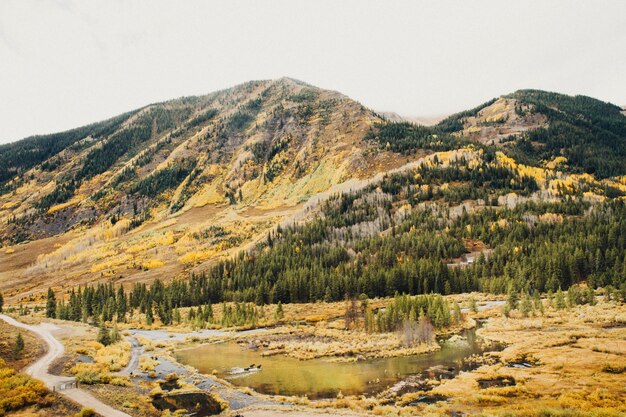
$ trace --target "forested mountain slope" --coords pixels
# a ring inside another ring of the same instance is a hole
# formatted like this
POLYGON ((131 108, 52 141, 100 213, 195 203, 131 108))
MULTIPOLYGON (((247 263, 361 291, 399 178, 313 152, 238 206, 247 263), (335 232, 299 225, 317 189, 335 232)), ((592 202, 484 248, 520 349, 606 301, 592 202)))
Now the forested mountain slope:
POLYGON ((31 138, 0 148, 0 160, 4 161, 0 200, 1 288, 13 295, 38 293, 43 284, 58 287, 96 281, 137 282, 192 277, 204 300, 301 301, 344 298, 345 294, 392 295, 396 292, 506 291, 509 286, 550 291, 583 280, 620 287, 625 272, 623 201, 626 190, 623 150, 626 119, 618 107, 585 97, 572 97, 526 89, 450 117, 433 127, 390 122, 344 96, 289 79, 252 82, 206 96, 180 99, 145 107, 110 120, 60 134, 31 138))
POLYGON ((503 293, 513 288, 517 291, 554 291, 584 281, 593 286, 611 286, 620 288, 626 297, 626 205, 623 198, 606 198, 604 185, 599 182, 589 183, 587 177, 573 175, 549 178, 534 174, 533 169, 518 165, 499 151, 469 149, 437 153, 415 169, 391 175, 359 191, 335 196, 321 205, 315 220, 278 229, 252 255, 244 254, 232 261, 223 262, 195 278, 212 302, 224 300, 247 300, 259 303, 276 302, 308 302, 318 300, 340 300, 346 295, 391 296, 397 293, 420 294, 433 292, 446 294, 475 291, 503 293))
POLYGON ((0 181, 0 241, 5 248, 0 254, 3 266, 0 286, 25 289, 49 280, 54 284, 110 279, 152 280, 156 277, 171 277, 246 246, 284 218, 295 214, 309 198, 347 180, 365 178, 405 163, 409 158, 398 158, 390 152, 378 152, 377 147, 364 139, 372 124, 381 122, 380 118, 356 102, 338 93, 320 89, 292 79, 285 78, 274 81, 255 81, 205 96, 184 98, 151 105, 110 120, 63 133, 26 139, 0 148, 0 159, 3 163, 0 181))
MULTIPOLYGON (((221 307, 229 313, 222 317, 222 325, 255 323, 259 317, 258 306, 270 303, 298 303, 393 296, 399 294, 450 294, 477 291, 539 297, 540 292, 557 293, 557 299, 563 299, 565 289, 570 305, 590 303, 588 291, 582 292, 578 284, 586 281, 588 288, 606 287, 611 297, 626 301, 626 203, 623 198, 606 198, 602 182, 587 183, 588 177, 553 173, 552 179, 536 176, 533 168, 518 165, 498 150, 469 147, 453 151, 438 152, 422 159, 414 167, 388 175, 358 190, 335 195, 319 205, 310 219, 275 228, 253 251, 241 251, 238 256, 218 263, 185 279, 128 286, 100 285, 71 291, 68 304, 57 304, 61 319, 81 320, 81 306, 88 306, 87 316, 109 320, 115 315, 124 319, 127 305, 145 315, 146 324, 157 318, 164 324, 180 321, 179 307, 198 306, 197 325, 202 326, 213 321, 212 304, 234 300, 234 305, 221 307)), ((439 295, 431 295, 415 299, 437 326, 449 320, 450 308, 439 295)), ((395 329, 407 312, 399 307, 376 315, 377 329, 395 329)), ((396 297, 393 303, 405 303, 409 298, 396 297)))
POLYGON ((622 109, 618 106, 585 96, 571 96, 537 90, 520 90, 514 93, 492 100, 474 109, 451 116, 443 121, 438 126, 441 130, 487 144, 497 144, 505 149, 507 153, 522 162, 537 166, 556 167, 562 169, 593 174, 601 178, 616 176, 626 174, 626 121, 622 109))

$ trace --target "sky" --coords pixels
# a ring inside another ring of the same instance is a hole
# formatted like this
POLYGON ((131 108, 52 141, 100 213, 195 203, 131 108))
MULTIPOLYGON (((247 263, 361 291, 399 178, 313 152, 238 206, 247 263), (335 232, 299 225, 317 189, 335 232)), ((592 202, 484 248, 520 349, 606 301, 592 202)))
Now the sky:
POLYGON ((536 88, 570 94, 583 94, 626 106, 626 1, 521 0, 350 1, 346 0, 284 1, 130 1, 0 0, 0 144, 32 135, 57 132, 104 119, 152 103, 188 95, 200 95, 248 81, 289 76, 323 88, 337 90, 378 111, 393 111, 406 116, 427 116, 447 114, 473 107, 491 98, 523 88, 536 88))

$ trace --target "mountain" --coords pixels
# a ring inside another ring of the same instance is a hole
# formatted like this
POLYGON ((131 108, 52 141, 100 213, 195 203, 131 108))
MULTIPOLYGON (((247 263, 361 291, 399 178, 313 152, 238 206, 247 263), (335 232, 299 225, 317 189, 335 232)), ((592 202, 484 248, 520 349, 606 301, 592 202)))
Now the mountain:
MULTIPOLYGON (((183 98, 150 105, 103 122, 52 135, 34 137, 0 147, 0 263, 0 290, 9 296, 39 294, 44 286, 63 287, 98 281, 145 282, 208 273, 220 287, 215 294, 238 294, 243 300, 278 292, 282 301, 322 299, 324 288, 331 288, 330 299, 341 299, 363 273, 361 259, 377 259, 377 244, 389 248, 382 263, 372 263, 368 271, 437 271, 468 251, 491 249, 498 243, 484 234, 465 236, 456 225, 460 214, 506 207, 513 208, 530 201, 542 205, 489 219, 497 224, 581 215, 588 207, 626 195, 622 151, 626 120, 618 107, 595 100, 524 89, 448 118, 432 127, 388 120, 345 96, 287 78, 255 81, 204 96, 183 98), (305 282, 297 295, 289 295, 294 282, 305 282), (437 253, 423 262, 410 253, 437 253), (306 278, 314 269, 320 273, 320 280, 306 278), (399 266, 398 258, 414 263, 399 266), (419 229, 429 238, 422 243, 419 229), (569 199, 582 200, 572 207, 569 199), (428 208, 429 216, 418 214, 428 208)), ((476 288, 443 278, 429 287, 476 288)), ((374 295, 387 276, 375 276, 366 291, 374 295)))
POLYGON ((561 165, 578 172, 591 173, 603 178, 626 174, 626 120, 621 107, 585 96, 572 96, 536 90, 519 90, 517 92, 494 99, 474 109, 451 116, 438 124, 441 129, 481 143, 501 146, 512 156, 526 163, 537 166, 561 165))
POLYGON ((404 164, 408 159, 378 149, 376 145, 364 139, 371 126, 383 122, 379 117, 358 103, 336 92, 323 90, 289 78, 270 81, 255 81, 204 96, 183 98, 150 105, 103 122, 56 134, 30 138, 0 147, 0 242, 9 248, 0 255, 3 269, 0 275, 4 287, 30 288, 43 280, 52 284, 91 281, 95 279, 150 280, 158 276, 174 276, 221 256, 225 256, 255 241, 279 221, 297 214, 311 197, 346 181, 362 179, 404 164))

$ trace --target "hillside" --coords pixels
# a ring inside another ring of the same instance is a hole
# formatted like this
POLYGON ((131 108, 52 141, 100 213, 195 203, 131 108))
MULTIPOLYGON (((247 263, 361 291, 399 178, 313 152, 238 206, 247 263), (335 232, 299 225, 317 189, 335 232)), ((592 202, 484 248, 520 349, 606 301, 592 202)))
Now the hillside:
POLYGON ((439 123, 438 127, 443 130, 485 144, 502 146, 510 156, 530 165, 548 167, 555 166, 574 172, 594 174, 601 178, 617 176, 626 174, 626 121, 622 109, 618 106, 585 96, 570 96, 537 90, 519 90, 517 92, 494 99, 474 109, 451 116, 439 123))
MULTIPOLYGON (((218 302, 224 300, 247 300, 259 304, 276 302, 293 303, 342 300, 347 295, 365 294, 369 297, 392 296, 397 293, 416 294, 434 293, 450 294, 472 292, 506 293, 512 289, 526 293, 556 291, 585 281, 591 286, 621 288, 621 298, 626 297, 626 284, 623 277, 626 270, 626 206, 623 199, 606 197, 607 184, 584 175, 571 175, 519 165, 501 152, 468 147, 453 151, 439 152, 422 159, 411 168, 391 174, 357 191, 334 196, 318 207, 314 220, 293 224, 273 231, 253 255, 243 255, 232 261, 225 261, 194 277, 189 286, 203 289, 189 300, 193 303, 218 302)), ((179 284, 168 287, 173 298, 180 290, 179 284)), ((626 187, 621 186, 621 196, 626 195, 626 187)))
POLYGON ((311 197, 347 180, 358 180, 403 164, 408 160, 386 152, 376 152, 376 146, 363 140, 371 125, 381 121, 377 116, 356 102, 338 93, 322 90, 288 78, 278 80, 251 82, 226 90, 199 97, 189 97, 151 105, 106 121, 59 134, 31 138, 1 147, 0 241, 5 248, 0 254, 2 265, 0 290, 36 288, 42 280, 52 284, 89 282, 96 279, 151 280, 157 277, 172 277, 244 247, 283 219, 298 212, 311 197))
MULTIPOLYGON (((595 207, 612 213, 622 209, 605 206, 626 193, 622 153, 625 118, 617 107, 594 100, 525 89, 448 118, 433 127, 388 121, 345 96, 285 78, 273 81, 256 81, 200 97, 190 97, 147 106, 109 120, 59 134, 31 138, 1 147, 0 238, 4 248, 0 251, 0 290, 10 297, 27 294, 41 296, 44 285, 58 288, 98 281, 147 282, 208 274, 214 278, 216 298, 270 299, 270 294, 282 290, 281 301, 337 300, 352 291, 380 294, 379 289, 420 292, 427 288, 445 292, 477 290, 504 291, 512 280, 478 281, 451 268, 469 253, 492 251, 508 263, 507 251, 489 234, 466 233, 458 224, 460 213, 477 216, 464 225, 471 228, 526 222, 529 229, 544 221, 550 224, 573 220, 595 207), (439 281, 409 288, 400 276, 429 274, 440 277, 439 281), (357 284, 351 280, 368 280, 362 268, 394 274, 395 278, 376 276, 371 283, 357 284), (226 261, 242 251, 252 254, 253 264, 226 261), (300 280, 309 282, 296 297, 285 290, 300 280), (380 264, 378 246, 390 247, 380 264), (583 144, 589 157, 579 160, 577 154, 583 144), (318 270, 318 280, 306 279, 311 270, 318 270), (382 286, 389 279, 399 279, 398 284, 382 286), (319 292, 330 287, 330 296, 319 292), (610 158, 605 155, 615 145, 610 158)), ((551 283, 541 282, 541 290, 569 284, 558 277, 551 283)), ((494 278, 501 277, 502 269, 493 269, 494 278)), ((601 281, 617 284, 612 276, 601 281)))

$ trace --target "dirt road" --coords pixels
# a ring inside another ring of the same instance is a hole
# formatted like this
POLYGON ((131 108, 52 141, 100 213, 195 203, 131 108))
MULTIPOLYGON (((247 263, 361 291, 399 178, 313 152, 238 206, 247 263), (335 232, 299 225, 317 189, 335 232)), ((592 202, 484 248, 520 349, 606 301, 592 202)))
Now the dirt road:
POLYGON ((127 376, 131 376, 137 370, 139 363, 139 358, 144 350, 143 348, 135 337, 126 336, 126 340, 131 344, 131 349, 129 362, 125 368, 118 372, 119 375, 127 376))
POLYGON ((64 351, 63 345, 51 333, 59 327, 49 323, 44 323, 34 326, 21 323, 11 317, 0 314, 0 319, 15 327, 24 329, 36 334, 46 342, 47 346, 47 353, 42 357, 26 369, 26 373, 44 382, 49 389, 53 390, 84 407, 88 407, 94 410, 99 414, 106 417, 132 417, 127 414, 113 408, 102 402, 86 391, 77 388, 65 389, 60 389, 65 385, 75 382, 74 378, 58 376, 49 374, 48 370, 51 363, 56 359, 62 356, 64 351))

